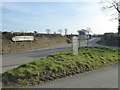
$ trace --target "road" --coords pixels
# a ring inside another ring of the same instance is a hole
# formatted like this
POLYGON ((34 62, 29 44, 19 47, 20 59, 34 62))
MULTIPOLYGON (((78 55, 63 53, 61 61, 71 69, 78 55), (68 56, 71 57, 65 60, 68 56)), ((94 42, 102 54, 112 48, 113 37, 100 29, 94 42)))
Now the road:
POLYGON ((100 70, 88 72, 86 73, 75 75, 70 77, 70 76, 65 78, 59 79, 49 82, 45 83, 46 84, 38 85, 31 88, 118 88, 118 66, 111 66, 113 67, 108 67, 100 70))
MULTIPOLYGON (((32 88, 36 87, 34 88, 118 88, 118 66, 114 66, 112 67, 106 68, 96 71, 94 71, 86 73, 80 75, 80 74, 69 77, 64 78, 55 80, 50 82, 48 82, 44 84, 32 87, 32 88)), ((49 56, 47 55, 51 54, 67 50, 69 50, 71 49, 71 45, 65 45, 67 46, 63 46, 48 48, 38 49, 36 50, 32 50, 21 52, 10 54, 4 54, 2 57, 3 61, 2 59, 2 67, 3 71, 1 72, 4 72, 10 68, 12 68, 24 63, 32 61, 36 59, 38 59, 42 57, 49 56)), ((94 38, 90 40, 89 41, 89 46, 100 46, 95 43, 95 42, 99 40, 101 38, 94 38)), ((81 46, 86 46, 86 41, 82 41, 84 42, 81 42, 81 46)), ((113 48, 115 48, 114 46, 113 48)))
MULTIPOLYGON (((23 64, 27 62, 33 61, 34 60, 42 58, 40 57, 45 57, 51 54, 57 53, 58 52, 62 52, 63 51, 72 49, 72 47, 69 43, 69 45, 56 47, 39 49, 34 50, 30 50, 16 53, 6 54, 2 55, 2 72, 4 72, 10 68, 16 67, 17 66, 21 64, 23 64)), ((98 44, 94 43, 99 40, 99 38, 94 38, 89 41, 89 46, 94 46, 98 44)), ((86 44, 87 46, 86 41, 82 41, 81 44, 81 46, 86 46, 86 44)))

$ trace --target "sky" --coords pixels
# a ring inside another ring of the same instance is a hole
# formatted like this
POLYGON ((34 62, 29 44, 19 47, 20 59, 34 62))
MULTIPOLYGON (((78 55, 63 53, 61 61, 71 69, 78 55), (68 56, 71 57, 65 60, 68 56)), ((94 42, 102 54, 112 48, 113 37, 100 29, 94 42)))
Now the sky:
MULTIPOLYGON (((83 29, 87 29, 85 28, 90 27, 91 29, 91 34, 103 34, 107 32, 117 32, 117 27, 118 23, 117 20, 114 20, 110 21, 110 20, 112 17, 105 12, 101 10, 102 6, 99 2, 101 2, 98 0, 94 2, 94 1, 91 2, 90 0, 86 1, 82 0, 78 2, 71 1, 73 2, 67 1, 66 3, 65 1, 59 2, 54 2, 56 1, 51 2, 45 1, 47 2, 27 2, 29 1, 23 2, 15 2, 17 1, 9 2, 3 2, 0 5, 2 8, 2 30, 4 31, 23 32, 32 32, 36 31, 40 33, 46 33, 46 29, 50 29, 52 34, 53 33, 56 32, 57 34, 59 29, 62 29, 62 34, 64 34, 64 29, 68 29, 68 34, 77 34, 77 31, 83 29)), ((1 16, 0 18, 1 20, 1 16)), ((0 26, 1 28, 1 24, 0 26)))

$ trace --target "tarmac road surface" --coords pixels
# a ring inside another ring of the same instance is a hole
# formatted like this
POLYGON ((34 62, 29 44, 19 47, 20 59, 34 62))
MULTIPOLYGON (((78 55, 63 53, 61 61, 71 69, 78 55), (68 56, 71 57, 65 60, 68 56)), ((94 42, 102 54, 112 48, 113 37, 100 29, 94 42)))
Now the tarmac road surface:
MULTIPOLYGON (((99 70, 90 72, 76 75, 69 77, 64 78, 55 80, 50 82, 48 82, 44 84, 32 87, 33 88, 118 88, 118 66, 111 66, 113 67, 109 67, 99 70)), ((71 49, 71 45, 67 45, 67 46, 54 47, 50 48, 46 48, 34 50, 30 50, 22 52, 15 53, 11 54, 6 54, 2 55, 2 72, 4 72, 10 68, 12 68, 24 63, 32 61, 36 59, 38 59, 42 57, 45 57, 51 54, 71 49)), ((89 46, 101 46, 94 43, 96 42, 101 38, 91 38, 93 39, 89 40, 89 46)), ((82 46, 86 46, 87 41, 84 41, 79 44, 82 46)), ((117 47, 112 47, 115 48, 117 47)))
MULTIPOLYGON (((55 47, 49 48, 45 48, 33 50, 31 50, 20 52, 8 54, 3 54, 2 57, 2 72, 4 72, 10 68, 16 67, 17 66, 21 64, 23 64, 27 62, 33 61, 34 60, 42 58, 40 57, 45 57, 51 54, 54 54, 55 53, 64 51, 72 49, 72 45, 68 44, 70 45, 55 47)), ((95 46, 98 44, 94 43, 100 39, 101 38, 91 38, 93 39, 89 40, 89 46, 95 46)), ((87 42, 86 41, 82 41, 81 44, 81 46, 85 46, 88 44, 86 44, 87 42)))
POLYGON ((31 88, 118 88, 118 66, 111 66, 113 67, 109 67, 95 71, 93 71, 81 74, 75 75, 70 77, 70 76, 65 78, 59 79, 49 82, 45 83, 46 84, 38 85, 31 88))

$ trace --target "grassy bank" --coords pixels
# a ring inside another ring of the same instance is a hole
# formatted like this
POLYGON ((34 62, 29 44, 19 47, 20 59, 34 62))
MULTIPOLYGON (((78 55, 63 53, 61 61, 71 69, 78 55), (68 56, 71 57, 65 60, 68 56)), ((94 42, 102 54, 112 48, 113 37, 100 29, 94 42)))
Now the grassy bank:
POLYGON ((108 46, 114 46, 118 47, 119 45, 119 40, 118 42, 119 38, 120 37, 115 36, 117 37, 113 36, 115 37, 105 37, 103 36, 100 41, 99 41, 96 43, 108 46))
POLYGON ((113 65, 118 63, 118 60, 120 60, 120 58, 118 58, 118 53, 120 56, 120 51, 116 49, 114 49, 103 47, 81 47, 79 50, 79 55, 73 55, 71 50, 54 54, 44 58, 38 59, 40 60, 35 60, 31 62, 24 64, 23 64, 16 68, 8 70, 7 72, 3 73, 2 77, 2 81, 4 86, 18 86, 35 85, 48 81, 59 78, 63 77, 80 73, 84 72, 89 71, 95 70, 100 68, 113 65))
POLYGON ((53 39, 45 38, 38 38, 34 41, 32 42, 13 42, 9 40, 3 40, 2 43, 3 44, 2 49, 2 54, 11 53, 13 53, 23 51, 37 49, 48 47, 52 46, 63 45, 67 45, 66 39, 64 38, 58 38, 60 39, 52 38, 53 39))
POLYGON ((38 34, 30 33, 14 32, 15 33, 7 32, 2 32, 2 52, 3 54, 7 53, 11 53, 23 51, 28 50, 37 49, 51 46, 64 45, 66 44, 67 46, 68 41, 67 43, 68 38, 59 34, 44 34, 36 33, 38 34), (14 42, 10 39, 12 39, 12 37, 17 36, 24 36, 22 35, 29 36, 34 36, 34 41, 24 41, 14 42))

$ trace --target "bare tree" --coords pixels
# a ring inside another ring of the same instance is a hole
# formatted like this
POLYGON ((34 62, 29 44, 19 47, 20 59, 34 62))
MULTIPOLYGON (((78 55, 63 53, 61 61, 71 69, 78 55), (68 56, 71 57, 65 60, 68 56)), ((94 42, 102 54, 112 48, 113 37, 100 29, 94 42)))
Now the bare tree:
POLYGON ((89 33, 90 35, 91 29, 92 28, 87 27, 86 30, 87 35, 88 33, 87 38, 87 48, 89 45, 89 39, 91 39, 89 33))
POLYGON ((37 31, 34 31, 34 36, 38 35, 37 34, 37 31))
POLYGON ((46 33, 49 34, 50 34, 51 30, 50 29, 46 29, 46 33))
POLYGON ((67 31, 69 30, 65 29, 65 37, 67 35, 67 31))
POLYGON ((86 30, 84 29, 79 30, 77 31, 79 35, 85 35, 86 34, 86 30))
POLYGON ((37 34, 37 31, 34 31, 34 34, 37 34))
POLYGON ((86 32, 88 35, 91 31, 92 32, 90 27, 88 27, 86 28, 86 32))
POLYGON ((56 34, 55 30, 54 32, 54 36, 56 34))
POLYGON ((61 34, 62 33, 62 29, 60 29, 57 31, 61 34))
POLYGON ((112 10, 113 11, 114 10, 116 12, 113 13, 112 11, 112 15, 116 15, 114 14, 117 13, 118 17, 113 18, 116 19, 118 19, 118 24, 119 22, 118 29, 118 34, 120 34, 120 0, 105 0, 101 2, 104 6, 102 8, 103 10, 107 10, 110 14, 112 10))

